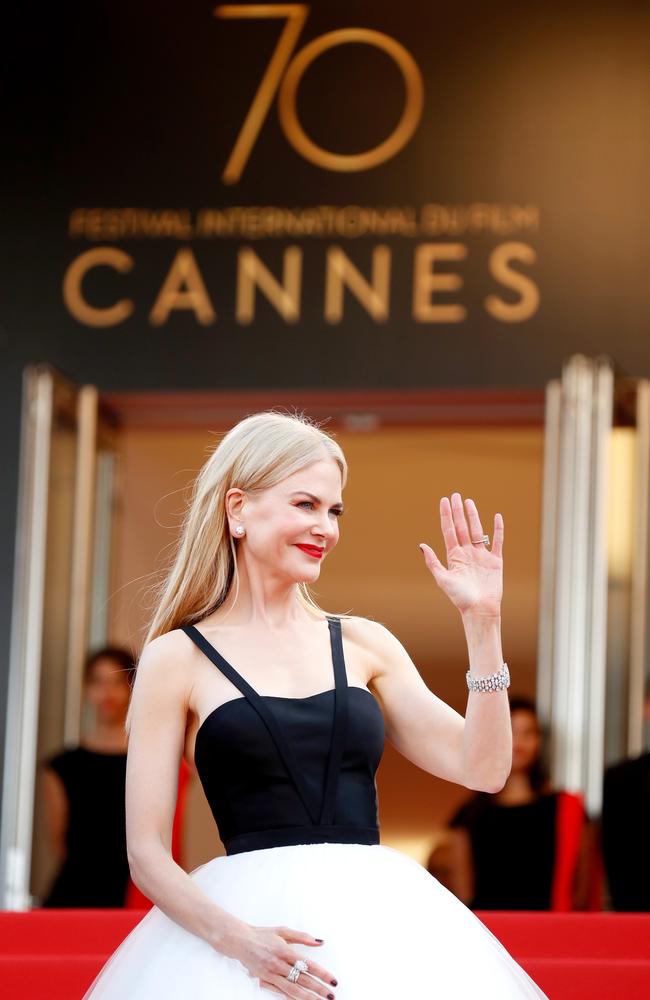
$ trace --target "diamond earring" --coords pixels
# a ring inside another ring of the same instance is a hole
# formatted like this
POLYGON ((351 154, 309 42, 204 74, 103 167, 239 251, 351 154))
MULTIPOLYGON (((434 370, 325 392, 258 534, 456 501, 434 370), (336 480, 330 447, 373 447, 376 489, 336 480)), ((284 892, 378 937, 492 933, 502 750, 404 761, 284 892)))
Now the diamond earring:
POLYGON ((245 527, 242 525, 237 525, 235 529, 235 534, 240 537, 244 535, 245 531, 245 527))

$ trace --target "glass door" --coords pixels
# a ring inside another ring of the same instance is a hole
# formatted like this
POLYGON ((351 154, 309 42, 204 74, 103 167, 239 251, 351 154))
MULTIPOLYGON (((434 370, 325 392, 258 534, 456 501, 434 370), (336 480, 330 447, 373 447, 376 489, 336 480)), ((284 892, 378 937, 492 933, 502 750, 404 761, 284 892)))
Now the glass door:
POLYGON ((97 387, 76 385, 45 363, 24 370, 16 554, 12 617, 9 688, 0 845, 1 907, 23 910, 37 903, 51 866, 37 776, 39 762, 51 752, 79 740, 83 664, 89 642, 105 640, 106 595, 109 585, 114 429, 108 416, 99 412, 97 387))
POLYGON ((601 811, 604 767, 643 750, 643 696, 648 667, 650 519, 650 381, 616 376, 609 358, 575 355, 565 364, 562 377, 547 386, 541 576, 537 686, 540 714, 550 733, 550 768, 553 785, 583 794, 589 814, 596 817, 601 811))

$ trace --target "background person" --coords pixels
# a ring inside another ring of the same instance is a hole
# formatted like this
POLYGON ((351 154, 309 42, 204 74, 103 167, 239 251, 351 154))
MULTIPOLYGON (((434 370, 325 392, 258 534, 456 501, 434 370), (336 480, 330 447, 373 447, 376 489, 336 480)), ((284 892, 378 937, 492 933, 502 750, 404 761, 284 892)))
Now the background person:
POLYGON ((542 767, 542 732, 533 700, 513 696, 510 700, 512 732, 512 770, 502 790, 494 794, 478 791, 452 816, 447 833, 430 857, 428 868, 473 910, 565 910, 589 908, 593 899, 592 866, 593 834, 579 795, 551 789, 542 767), (494 860, 505 853, 508 859, 506 867, 495 865, 494 860))
POLYGON ((620 762, 607 768, 604 778, 602 815, 601 820, 603 857, 612 908, 616 910, 650 912, 650 861, 648 855, 650 840, 650 753, 647 730, 650 725, 650 683, 644 699, 644 717, 646 725, 646 750, 637 757, 620 762))
POLYGON ((128 738, 124 727, 134 670, 133 658, 126 649, 108 645, 90 656, 85 664, 83 689, 84 699, 95 709, 95 723, 76 747, 65 749, 47 758, 42 764, 42 781, 48 834, 53 852, 61 864, 42 905, 46 907, 123 907, 130 875, 127 856, 125 828, 125 782, 128 738))

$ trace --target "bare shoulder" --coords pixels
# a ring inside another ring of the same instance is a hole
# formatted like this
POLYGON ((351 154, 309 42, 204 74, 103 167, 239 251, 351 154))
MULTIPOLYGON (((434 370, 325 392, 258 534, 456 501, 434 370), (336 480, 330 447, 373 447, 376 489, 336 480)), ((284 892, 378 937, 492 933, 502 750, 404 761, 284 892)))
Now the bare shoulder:
POLYGON ((389 665, 397 657, 407 656, 405 649, 395 635, 383 624, 374 620, 358 616, 350 616, 341 620, 343 635, 346 642, 358 648, 371 667, 371 676, 375 677, 384 673, 389 665))
POLYGON ((155 638, 144 646, 138 661, 134 686, 134 696, 137 690, 148 692, 152 689, 164 690, 170 697, 178 699, 187 705, 190 695, 193 681, 191 645, 182 629, 174 629, 155 638))
POLYGON ((171 675, 178 669, 178 664, 189 660, 190 645, 185 634, 180 628, 176 628, 153 639, 144 646, 138 662, 138 669, 143 666, 147 670, 158 669, 166 671, 171 675))

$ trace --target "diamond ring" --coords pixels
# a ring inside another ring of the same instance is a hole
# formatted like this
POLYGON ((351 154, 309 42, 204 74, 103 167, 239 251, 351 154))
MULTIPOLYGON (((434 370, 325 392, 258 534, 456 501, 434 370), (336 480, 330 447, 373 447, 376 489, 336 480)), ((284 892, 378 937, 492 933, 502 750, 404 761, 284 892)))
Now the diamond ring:
POLYGON ((287 979, 292 982, 297 982, 300 972, 307 972, 309 968, 307 962, 302 959, 298 959, 294 964, 287 975, 287 979))

